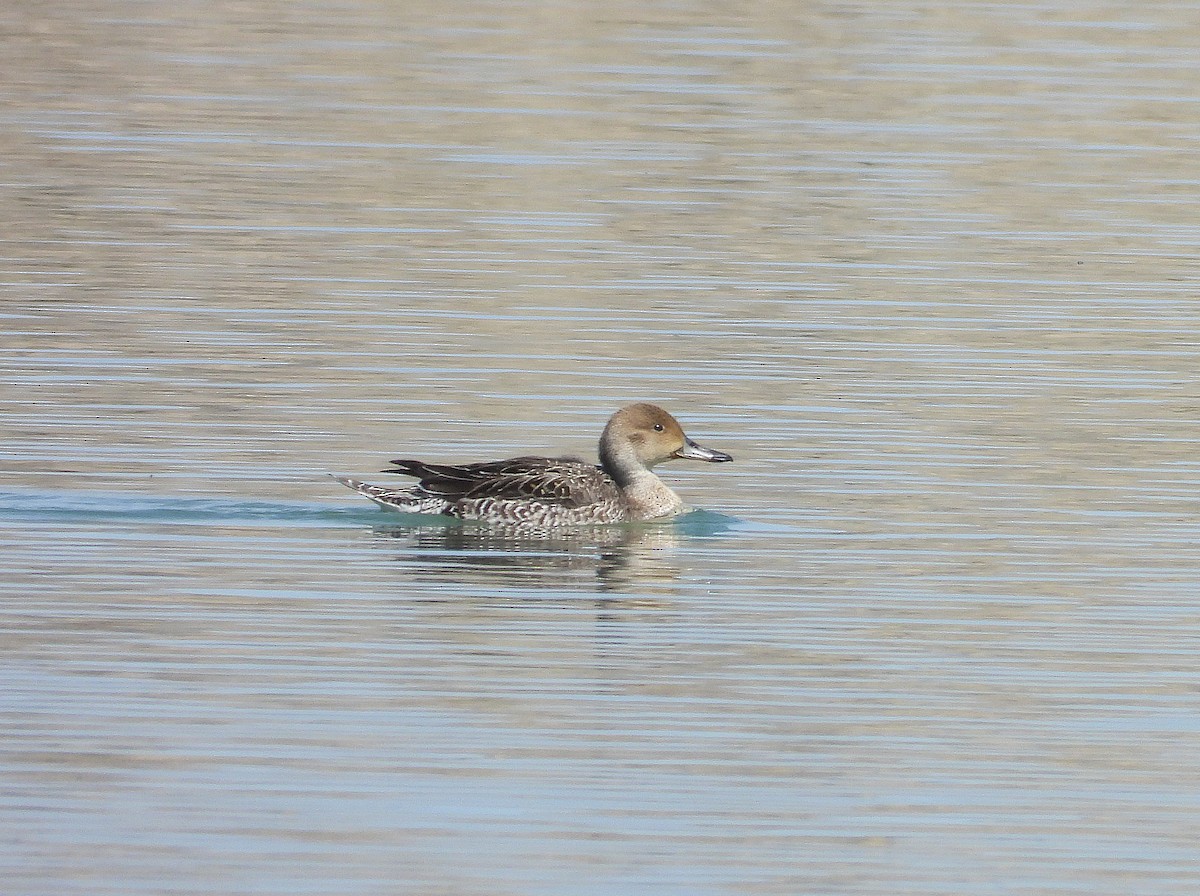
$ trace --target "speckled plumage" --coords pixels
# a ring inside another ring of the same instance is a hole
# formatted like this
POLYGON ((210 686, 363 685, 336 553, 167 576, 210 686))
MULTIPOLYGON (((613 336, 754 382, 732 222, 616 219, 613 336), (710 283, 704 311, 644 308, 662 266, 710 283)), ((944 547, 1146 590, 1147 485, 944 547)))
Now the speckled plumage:
POLYGON ((464 464, 444 464, 402 459, 383 472, 414 476, 419 483, 405 488, 390 488, 368 484, 348 477, 335 478, 382 507, 396 511, 502 523, 525 523, 548 527, 651 519, 681 512, 684 504, 651 470, 655 464, 679 457, 715 462, 731 461, 730 455, 701 447, 689 439, 672 416, 659 407, 645 403, 626 406, 611 417, 600 439, 600 466, 577 459, 522 456, 500 461, 464 464))

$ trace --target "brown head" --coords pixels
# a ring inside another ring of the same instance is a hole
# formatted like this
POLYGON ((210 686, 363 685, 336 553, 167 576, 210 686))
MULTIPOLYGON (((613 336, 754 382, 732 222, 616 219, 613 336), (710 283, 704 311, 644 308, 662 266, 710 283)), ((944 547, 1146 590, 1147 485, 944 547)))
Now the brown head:
POLYGON ((599 454, 602 466, 619 483, 624 483, 639 472, 650 469, 657 464, 676 458, 685 458, 710 462, 728 462, 733 458, 725 453, 702 447, 687 437, 679 423, 666 411, 654 404, 638 403, 623 407, 611 417, 601 436, 599 454))

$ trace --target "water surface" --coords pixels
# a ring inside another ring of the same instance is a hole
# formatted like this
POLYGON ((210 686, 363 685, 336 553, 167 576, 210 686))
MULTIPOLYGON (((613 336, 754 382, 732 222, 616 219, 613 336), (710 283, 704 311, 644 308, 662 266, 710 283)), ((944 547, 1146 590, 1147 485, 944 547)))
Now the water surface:
POLYGON ((12 893, 965 894, 1186 894, 1200 884, 1197 681, 1200 570, 1196 401, 1196 11, 1187 3, 1050 3, 469 4, 167 5, 99 0, 1 12, 4 59, 0 264, 0 710, 3 714, 0 869, 12 893), (698 441, 736 456, 729 466, 672 464, 663 474, 700 513, 674 526, 588 531, 535 539, 427 525, 379 512, 325 475, 371 476, 396 455, 476 460, 533 452, 589 454, 609 413, 635 399, 667 405, 698 441))

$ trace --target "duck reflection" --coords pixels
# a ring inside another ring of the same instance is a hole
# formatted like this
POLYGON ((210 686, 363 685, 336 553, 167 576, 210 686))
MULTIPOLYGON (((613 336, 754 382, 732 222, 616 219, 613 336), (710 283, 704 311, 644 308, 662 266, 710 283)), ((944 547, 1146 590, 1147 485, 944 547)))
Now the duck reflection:
POLYGON ((429 525, 427 516, 420 524, 377 526, 373 531, 378 538, 404 542, 404 552, 396 558, 421 579, 443 583, 553 589, 556 594, 573 586, 587 591, 620 592, 638 590, 659 593, 672 591, 681 574, 679 554, 688 541, 716 536, 730 529, 734 521, 722 515, 698 511, 663 523, 633 525, 601 525, 551 529, 526 526, 429 525))

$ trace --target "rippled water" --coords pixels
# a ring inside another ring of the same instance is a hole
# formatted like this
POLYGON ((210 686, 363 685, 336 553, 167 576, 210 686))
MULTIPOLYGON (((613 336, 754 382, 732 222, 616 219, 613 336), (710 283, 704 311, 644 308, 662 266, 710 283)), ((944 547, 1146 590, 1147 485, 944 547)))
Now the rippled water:
POLYGON ((98 0, 0 11, 4 59, 0 261, 0 713, 0 872, 12 894, 315 893, 1179 894, 1200 886, 1198 425, 1197 10, 1184 2, 618 4, 162 4, 98 0), (324 474, 371 475, 395 455, 481 460, 532 451, 589 455, 610 412, 633 399, 665 404, 701 443, 735 454, 734 465, 670 465, 663 474, 699 511, 670 526, 582 531, 541 539, 428 525, 378 511, 324 474))

